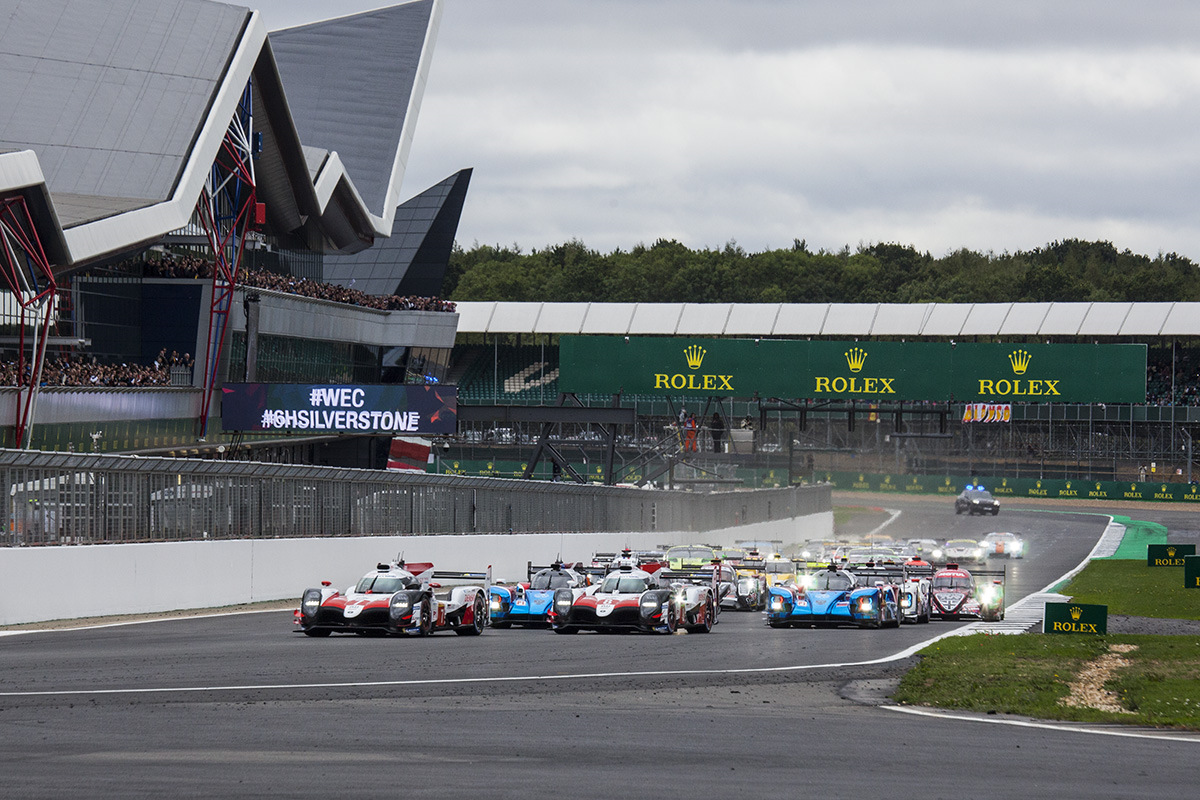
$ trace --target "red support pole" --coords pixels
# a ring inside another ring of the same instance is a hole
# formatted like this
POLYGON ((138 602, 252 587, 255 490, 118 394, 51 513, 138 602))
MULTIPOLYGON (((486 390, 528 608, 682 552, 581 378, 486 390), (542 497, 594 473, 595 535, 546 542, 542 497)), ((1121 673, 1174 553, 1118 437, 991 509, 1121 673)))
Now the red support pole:
POLYGON ((19 304, 17 376, 19 395, 14 423, 16 444, 20 448, 28 447, 32 432, 36 403, 58 287, 23 196, 0 199, 0 277, 5 287, 11 291, 19 304), (26 331, 31 326, 34 332, 28 371, 25 363, 26 331), (38 272, 45 282, 38 287, 38 272))

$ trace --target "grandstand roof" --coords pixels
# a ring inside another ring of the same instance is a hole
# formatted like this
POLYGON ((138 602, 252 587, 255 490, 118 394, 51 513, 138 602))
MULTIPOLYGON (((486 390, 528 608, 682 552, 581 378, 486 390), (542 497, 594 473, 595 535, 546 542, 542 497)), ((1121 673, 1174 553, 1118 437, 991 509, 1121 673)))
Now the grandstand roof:
POLYGON ((1200 336, 1200 302, 1107 303, 845 304, 742 304, 458 302, 459 333, 511 333, 786 337, 790 336, 828 336, 835 337, 1076 336, 1103 337, 1132 336, 1200 336))
POLYGON ((421 0, 268 35, 257 11, 208 0, 0 0, 0 176, 0 196, 24 195, 50 260, 60 271, 142 247, 187 223, 245 86, 253 80, 255 132, 263 134, 263 149, 255 165, 259 199, 267 204, 267 231, 332 252, 357 252, 391 231, 402 177, 428 69, 443 0, 421 0), (314 82, 314 75, 326 75, 329 83, 314 82))

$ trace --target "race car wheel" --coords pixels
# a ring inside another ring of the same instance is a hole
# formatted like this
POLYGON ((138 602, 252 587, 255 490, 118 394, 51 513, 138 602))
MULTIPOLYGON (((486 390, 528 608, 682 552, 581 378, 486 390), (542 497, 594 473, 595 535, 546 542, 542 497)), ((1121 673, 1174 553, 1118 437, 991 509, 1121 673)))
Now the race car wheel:
POLYGON ((667 629, 666 633, 671 634, 675 633, 678 627, 678 619, 677 610, 674 601, 669 601, 666 605, 666 616, 665 621, 667 629))
POLYGON ((326 637, 330 635, 331 631, 327 629, 309 629, 304 631, 304 635, 312 637, 326 637))
POLYGON ((419 623, 418 636, 430 636, 433 632, 433 620, 432 615, 431 600, 427 600, 422 603, 422 606, 419 623))
POLYGON ((963 509, 957 506, 956 505, 955 510, 956 515, 960 515, 963 513, 963 509))
POLYGON ((464 625, 455 629, 455 633, 459 635, 470 636, 476 636, 482 633, 487 621, 486 614, 486 608, 482 594, 476 593, 473 605, 473 622, 469 625, 464 625))
POLYGON ((993 517, 998 515, 998 507, 997 509, 993 509, 991 513, 993 517))
POLYGON ((691 626, 689 630, 696 633, 707 633, 711 632, 714 620, 715 610, 711 597, 707 602, 704 608, 704 616, 702 621, 698 624, 691 626))

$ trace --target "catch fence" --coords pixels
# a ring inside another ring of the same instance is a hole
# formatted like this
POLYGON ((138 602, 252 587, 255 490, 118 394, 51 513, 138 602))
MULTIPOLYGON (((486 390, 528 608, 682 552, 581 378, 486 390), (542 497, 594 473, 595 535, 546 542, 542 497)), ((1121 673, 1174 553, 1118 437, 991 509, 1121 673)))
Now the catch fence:
POLYGON ((0 450, 0 513, 5 522, 0 545, 85 544, 230 539, 356 536, 443 533, 492 533, 638 531, 704 531, 806 515, 832 509, 828 486, 799 486, 778 489, 705 493, 561 483, 246 462, 0 450))

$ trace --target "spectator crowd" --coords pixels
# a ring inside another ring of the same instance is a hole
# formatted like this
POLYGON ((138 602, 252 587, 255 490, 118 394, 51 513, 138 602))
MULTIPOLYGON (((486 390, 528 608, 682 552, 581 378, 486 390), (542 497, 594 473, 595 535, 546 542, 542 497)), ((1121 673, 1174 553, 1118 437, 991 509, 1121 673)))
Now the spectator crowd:
MULTIPOLYGON (((46 362, 43 368, 40 382, 42 386, 145 387, 171 385, 171 367, 185 367, 190 370, 195 364, 190 354, 167 353, 164 348, 151 365, 123 363, 100 363, 93 357, 87 357, 80 354, 67 354, 46 362)), ((0 362, 0 386, 17 386, 18 368, 15 361, 0 362)), ((24 378, 28 378, 31 366, 27 360, 24 365, 24 378)))
MULTIPOLYGON (((352 288, 261 270, 243 270, 239 274, 239 285, 299 295, 312 298, 382 310, 406 310, 454 312, 455 303, 437 298, 393 295, 385 296, 372 295, 352 288)), ((213 266, 211 262, 199 257, 171 257, 144 263, 145 275, 149 277, 211 279, 213 266)))

